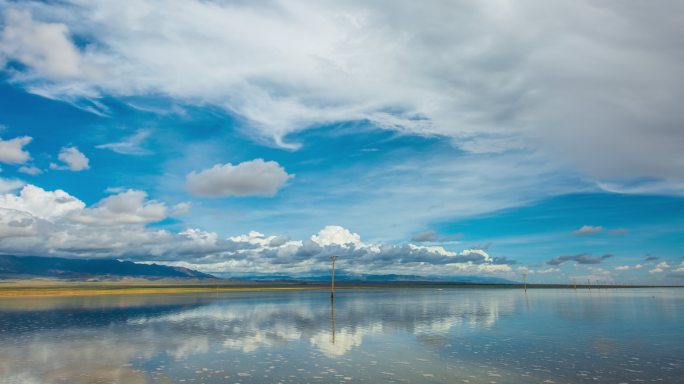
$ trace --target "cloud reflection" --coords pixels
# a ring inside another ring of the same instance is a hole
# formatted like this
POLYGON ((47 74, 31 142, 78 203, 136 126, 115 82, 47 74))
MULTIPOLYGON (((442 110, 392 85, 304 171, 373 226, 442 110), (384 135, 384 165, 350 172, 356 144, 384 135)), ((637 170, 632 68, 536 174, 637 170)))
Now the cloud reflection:
MULTIPOLYGON (((246 354, 291 348, 304 351, 311 350, 329 358, 340 357, 361 346, 367 338, 385 334, 408 333, 416 336, 447 334, 455 329, 465 333, 470 329, 489 328, 496 322, 500 313, 514 311, 513 301, 477 295, 465 295, 452 291, 448 294, 463 296, 442 301, 434 299, 435 294, 447 294, 430 289, 414 294, 409 300, 398 291, 368 292, 362 295, 340 294, 335 303, 335 339, 333 335, 330 301, 320 292, 305 292, 289 297, 248 294, 239 301, 230 295, 217 296, 215 300, 202 299, 192 306, 185 297, 176 303, 167 297, 162 299, 158 306, 148 300, 135 302, 128 306, 118 298, 113 299, 113 307, 107 309, 100 303, 94 307, 85 297, 81 308, 72 301, 69 307, 58 309, 48 305, 37 305, 50 310, 18 311, 8 307, 0 312, 0 334, 4 340, 0 348, 0 376, 10 383, 105 382, 140 383, 150 382, 151 374, 139 366, 142 362, 167 359, 178 362, 229 352, 246 354), (25 321, 53 316, 55 323, 25 321), (79 318, 78 322, 68 322, 65 318, 79 318)), ((164 378, 156 375, 155 380, 164 378)))

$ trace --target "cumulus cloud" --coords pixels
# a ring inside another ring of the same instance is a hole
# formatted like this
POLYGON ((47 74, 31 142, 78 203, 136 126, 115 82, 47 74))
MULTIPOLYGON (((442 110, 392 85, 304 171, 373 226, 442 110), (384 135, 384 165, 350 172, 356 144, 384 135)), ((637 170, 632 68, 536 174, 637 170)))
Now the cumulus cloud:
POLYGON ((42 170, 34 166, 22 166, 18 168, 18 172, 23 173, 30 175, 37 175, 42 173, 42 170))
POLYGON ((70 216, 70 219, 76 222, 87 224, 102 225, 135 224, 144 224, 159 221, 167 217, 167 208, 164 203, 153 201, 148 201, 146 192, 138 190, 128 190, 105 198, 90 208, 86 208, 75 214, 70 216))
POLYGON ((34 216, 26 212, 19 211, 10 209, 0 208, 0 239, 7 238, 14 238, 34 235, 36 232, 35 221, 34 216))
POLYGON ((151 131, 142 129, 137 131, 135 134, 125 138, 121 141, 97 145, 96 148, 101 149, 108 149, 119 154, 132 155, 146 155, 152 152, 142 146, 144 142, 150 135, 151 131))
POLYGON ((284 168, 274 161, 265 161, 261 158, 233 165, 229 163, 225 164, 218 164, 211 168, 197 172, 193 171, 186 176, 186 188, 191 194, 208 197, 239 196, 273 196, 293 175, 287 173, 284 168))
POLYGON ((298 240, 287 237, 256 232, 224 238, 215 233, 189 228, 176 233, 167 230, 150 228, 144 225, 163 219, 177 208, 168 209, 164 203, 147 199, 146 192, 127 190, 105 198, 88 208, 78 199, 61 190, 47 191, 32 185, 26 185, 19 194, 0 194, 0 252, 10 254, 56 255, 92 258, 122 258, 145 262, 156 262, 187 267, 213 273, 235 274, 254 273, 284 273, 294 275, 327 271, 331 255, 337 255, 340 268, 354 274, 381 273, 436 275, 491 274, 506 276, 511 271, 510 264, 515 261, 496 259, 482 249, 449 250, 443 247, 408 244, 364 243, 359 235, 339 226, 327 226, 306 239, 298 240))
POLYGON ((560 265, 566 262, 573 261, 579 264, 599 264, 604 260, 613 256, 610 254, 605 254, 601 256, 593 256, 587 253, 583 253, 581 254, 573 255, 569 255, 559 256, 548 261, 547 262, 548 265, 560 265))
MULTIPOLYGON (((167 208, 165 204, 160 202, 147 200, 147 195, 144 191, 134 190, 129 190, 104 198, 91 207, 87 207, 82 201, 62 190, 48 191, 30 184, 23 187, 19 194, 8 193, 0 195, 0 208, 27 213, 34 217, 54 222, 65 221, 93 225, 143 224, 159 221, 167 217, 167 208)), ((182 203, 175 206, 172 210, 180 214, 188 209, 187 203, 182 203)))
POLYGON ((30 159, 30 153, 23 148, 32 141, 32 138, 28 136, 19 137, 7 140, 0 139, 0 162, 11 164, 20 164, 24 163, 30 159))
POLYGON ((680 273, 684 273, 684 261, 682 262, 681 262, 675 271, 675 272, 680 273))
POLYGON ((326 226, 317 234, 312 236, 311 240, 321 246, 338 245, 344 247, 362 246, 361 240, 359 235, 339 226, 326 226))
MULTIPOLYGON (((0 196, 0 252, 8 254, 29 255, 58 255, 78 257, 133 257, 142 261, 163 254, 167 256, 181 254, 190 257, 198 254, 230 249, 230 241, 208 241, 215 235, 189 230, 175 234, 164 230, 147 229, 145 224, 164 219, 169 210, 164 203, 148 200, 144 191, 128 190, 105 198, 89 208, 80 200, 61 190, 49 191, 27 184, 18 194, 7 193, 0 196)), ((187 207, 181 203, 169 211, 184 211, 187 207)))
POLYGON ((86 205, 80 200, 59 189, 52 191, 47 191, 39 187, 30 184, 23 187, 17 195, 10 193, 0 195, 0 208, 25 212, 37 218, 48 220, 52 220, 64 217, 74 212, 82 210, 86 205))
POLYGON ((651 273, 661 273, 665 271, 666 270, 671 268, 671 265, 666 262, 660 262, 654 268, 649 271, 651 273))
POLYGON ((9 179, 0 177, 0 193, 4 193, 16 190, 20 188, 26 184, 22 181, 18 179, 9 179))
POLYGON ((280 145, 289 146, 286 135, 318 124, 349 120, 366 120, 382 128, 423 135, 449 136, 463 150, 477 153, 519 150, 539 145, 570 159, 589 173, 600 178, 652 177, 675 181, 684 179, 684 131, 675 128, 684 118, 678 103, 684 89, 680 59, 684 49, 673 40, 683 31, 680 18, 684 5, 674 0, 661 7, 644 7, 637 1, 598 4, 589 0, 569 0, 552 4, 538 0, 515 4, 460 1, 450 2, 369 1, 270 2, 143 1, 133 9, 120 2, 90 2, 74 0, 65 2, 7 3, 4 27, 0 39, 0 62, 20 62, 26 68, 9 72, 13 80, 40 95, 72 101, 106 95, 122 98, 151 94, 167 96, 181 102, 212 105, 243 118, 255 133, 272 137, 280 145), (81 48, 73 43, 77 36, 88 42, 81 48))
POLYGON ((573 232, 573 235, 578 236, 590 235, 599 233, 603 231, 603 227, 601 226, 596 226, 584 225, 577 230, 573 232))
POLYGON ((89 159, 81 152, 75 147, 62 147, 58 156, 58 158, 63 164, 50 163, 50 169, 64 170, 79 171, 86 170, 90 168, 89 163, 89 159))

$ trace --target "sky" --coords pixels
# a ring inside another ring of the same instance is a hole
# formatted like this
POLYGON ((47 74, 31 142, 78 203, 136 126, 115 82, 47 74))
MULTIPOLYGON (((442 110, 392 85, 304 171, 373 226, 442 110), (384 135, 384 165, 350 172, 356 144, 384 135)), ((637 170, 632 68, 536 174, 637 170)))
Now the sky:
POLYGON ((492 276, 534 282, 684 284, 684 88, 683 3, 662 1, 657 6, 637 1, 540 0, 512 1, 245 1, 140 0, 134 8, 122 1, 0 1, 0 254, 119 259, 182 266, 229 277, 259 274, 302 276, 328 273, 331 254, 346 273, 440 276, 492 276))

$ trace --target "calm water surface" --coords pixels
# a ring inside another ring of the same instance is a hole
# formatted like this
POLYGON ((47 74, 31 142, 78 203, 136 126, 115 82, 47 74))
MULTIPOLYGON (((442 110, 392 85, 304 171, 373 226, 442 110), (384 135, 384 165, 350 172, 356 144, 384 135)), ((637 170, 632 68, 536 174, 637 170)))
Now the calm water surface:
POLYGON ((163 295, 21 299, 0 299, 0 383, 360 383, 624 383, 643 382, 684 383, 684 289, 546 290, 469 289, 418 289, 347 290, 338 292, 333 310, 327 291, 233 293, 167 296, 163 295))

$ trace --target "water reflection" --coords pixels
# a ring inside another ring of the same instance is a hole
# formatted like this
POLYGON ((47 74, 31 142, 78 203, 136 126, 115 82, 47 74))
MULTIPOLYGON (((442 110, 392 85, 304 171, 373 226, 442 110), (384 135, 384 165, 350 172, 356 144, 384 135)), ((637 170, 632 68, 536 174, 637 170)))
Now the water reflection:
MULTIPOLYGON (((0 299, 0 383, 81 383, 104 382, 135 383, 162 382, 284 382, 415 381, 453 382, 455 377, 472 382, 515 382, 521 378, 552 379, 576 373, 558 368, 538 370, 534 367, 584 363, 589 373, 596 364, 620 364, 627 361, 627 352, 652 365, 661 375, 681 373, 684 338, 676 327, 684 320, 681 294, 668 292, 655 298, 639 294, 622 296, 606 293, 597 305, 596 298, 572 292, 501 290, 415 290, 338 291, 333 303, 323 291, 169 296, 116 296, 107 298, 23 299, 23 303, 0 299), (618 317, 623 323, 595 322, 618 317), (640 350, 628 350, 638 343, 640 350)), ((609 372, 597 365, 596 371, 609 372)))
POLYGON ((434 300, 434 292, 416 292, 410 297, 391 291, 365 293, 361 295, 340 293, 338 298, 329 304, 316 293, 299 294, 287 301, 272 300, 249 297, 242 300, 219 301, 194 308, 163 314, 133 316, 126 321, 131 325, 164 325, 155 329, 171 330, 185 334, 205 334, 221 340, 223 347, 249 352, 264 347, 273 347, 296 341, 305 341, 329 356, 341 356, 361 345, 366 335, 405 332, 416 335, 437 332, 446 332, 453 327, 470 328, 490 328, 496 321, 501 311, 512 314, 514 301, 503 301, 499 298, 479 295, 465 296, 456 301, 450 299, 442 301, 434 300), (330 310, 331 321, 324 320, 330 310))

